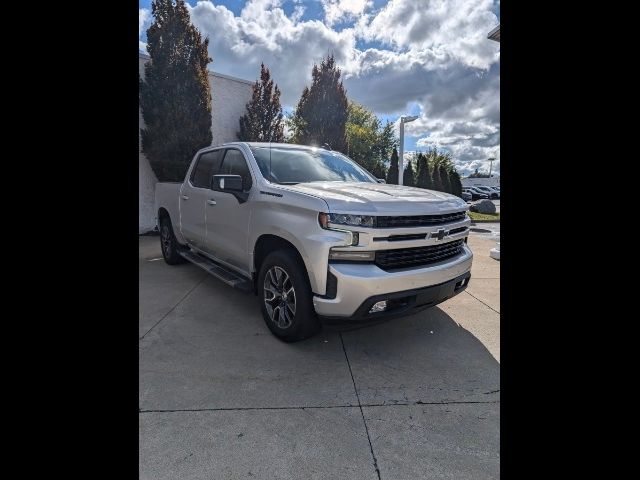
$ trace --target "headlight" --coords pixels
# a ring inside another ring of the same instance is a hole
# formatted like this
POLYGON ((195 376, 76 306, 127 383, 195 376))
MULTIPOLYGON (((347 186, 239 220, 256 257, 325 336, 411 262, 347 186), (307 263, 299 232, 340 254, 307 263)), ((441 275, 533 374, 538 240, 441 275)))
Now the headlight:
POLYGON ((356 226, 358 227, 373 228, 375 223, 375 217, 364 215, 358 215, 335 213, 329 213, 331 214, 320 212, 318 218, 321 227, 327 229, 333 225, 356 226))

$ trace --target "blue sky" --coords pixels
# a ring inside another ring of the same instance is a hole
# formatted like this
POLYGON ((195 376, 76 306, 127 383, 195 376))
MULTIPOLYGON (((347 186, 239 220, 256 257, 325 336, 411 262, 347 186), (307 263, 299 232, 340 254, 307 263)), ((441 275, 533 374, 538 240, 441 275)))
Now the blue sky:
MULTIPOLYGON (((451 151, 457 167, 464 174, 489 168, 488 157, 496 157, 492 170, 500 172, 499 72, 500 44, 486 39, 487 33, 499 23, 499 0, 209 0, 189 3, 192 21, 210 40, 211 70, 254 81, 262 61, 269 67, 282 92, 283 105, 287 111, 295 105, 303 89, 310 81, 311 66, 328 53, 333 53, 341 69, 348 96, 375 112, 382 121, 398 122, 400 115, 419 115, 419 119, 407 125, 405 132, 405 151, 424 150, 434 146, 451 151)), ((151 22, 150 0, 140 0, 139 47, 144 50, 146 30, 151 22)))

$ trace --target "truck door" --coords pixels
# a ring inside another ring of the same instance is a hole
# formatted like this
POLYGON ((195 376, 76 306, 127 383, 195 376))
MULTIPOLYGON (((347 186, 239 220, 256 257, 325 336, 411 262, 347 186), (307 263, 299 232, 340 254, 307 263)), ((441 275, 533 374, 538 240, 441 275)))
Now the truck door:
POLYGON ((181 188, 179 201, 181 233, 190 244, 204 250, 206 235, 206 207, 211 193, 210 184, 212 175, 219 169, 223 150, 213 150, 200 154, 181 188))
MULTIPOLYGON (((229 265, 235 267, 243 272, 248 273, 249 269, 248 262, 248 235, 251 204, 251 193, 247 201, 242 203, 231 193, 210 190, 211 200, 216 204, 208 203, 206 216, 207 228, 206 242, 215 257, 229 265)), ((227 148, 218 174, 232 174, 242 176, 244 191, 251 192, 253 186, 254 182, 247 162, 242 151, 236 148, 227 148)))

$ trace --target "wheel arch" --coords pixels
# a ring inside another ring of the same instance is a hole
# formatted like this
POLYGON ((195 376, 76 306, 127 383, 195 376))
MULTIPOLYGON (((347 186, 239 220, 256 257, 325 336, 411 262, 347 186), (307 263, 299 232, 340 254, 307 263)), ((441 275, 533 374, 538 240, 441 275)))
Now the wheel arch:
POLYGON ((180 230, 176 224, 173 220, 169 211, 164 207, 159 207, 157 214, 158 231, 159 231, 162 220, 166 218, 170 221, 171 226, 176 239, 180 245, 185 245, 185 241, 180 230))
POLYGON ((305 270, 306 277, 311 283, 311 278, 305 261, 298 248, 290 241, 278 235, 266 233, 259 236, 256 241, 253 250, 254 283, 257 284, 257 279, 262 263, 269 253, 282 249, 289 249, 294 252, 297 258, 305 270))

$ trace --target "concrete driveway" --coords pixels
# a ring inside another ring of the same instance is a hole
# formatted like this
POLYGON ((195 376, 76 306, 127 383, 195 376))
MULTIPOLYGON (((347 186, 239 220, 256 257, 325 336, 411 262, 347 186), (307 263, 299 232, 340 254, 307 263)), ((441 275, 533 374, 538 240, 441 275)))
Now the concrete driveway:
POLYGON ((284 344, 270 334, 260 314, 257 297, 229 288, 194 265, 167 266, 161 258, 158 237, 139 237, 139 294, 139 466, 141 479, 418 479, 499 479, 500 344, 499 263, 488 256, 495 243, 490 237, 472 234, 468 242, 475 254, 471 283, 465 292, 433 309, 387 323, 342 333, 326 329, 319 335, 300 343, 284 344))

